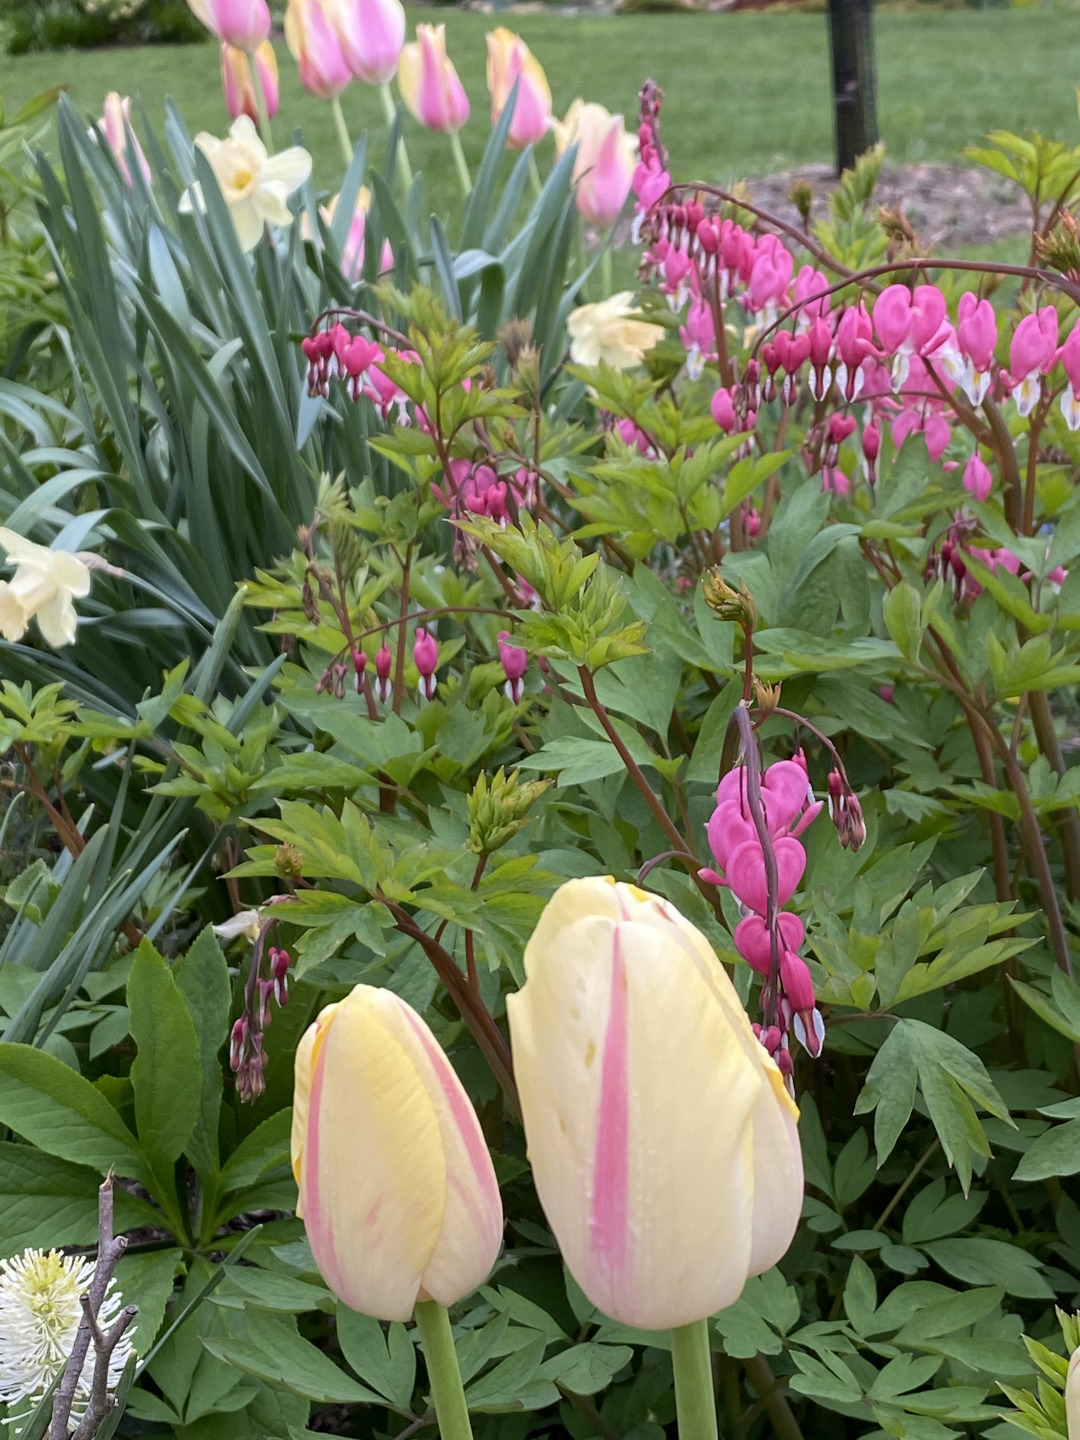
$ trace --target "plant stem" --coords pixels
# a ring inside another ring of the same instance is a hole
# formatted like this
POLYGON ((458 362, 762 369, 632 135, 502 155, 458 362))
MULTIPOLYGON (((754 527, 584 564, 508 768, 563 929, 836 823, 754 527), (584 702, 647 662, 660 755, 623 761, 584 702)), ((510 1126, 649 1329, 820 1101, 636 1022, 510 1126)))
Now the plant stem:
POLYGON ((354 155, 354 149, 345 119, 339 96, 334 96, 331 100, 331 109, 346 168, 351 165, 354 155))
POLYGON ((613 260, 611 247, 613 235, 609 234, 601 252, 600 261, 600 276, 601 300, 608 298, 613 292, 613 260))
MULTIPOLYGON (((387 125, 392 128, 396 120, 397 114, 397 107, 391 94, 389 81, 379 86, 380 97, 387 125)), ((403 136, 402 136, 399 141, 397 158, 401 169, 403 183, 406 193, 411 188, 413 176, 403 136)))
POLYGON ((472 181, 461 143, 459 134, 455 131, 451 133, 450 138, 451 147, 458 174, 462 187, 464 196, 468 198, 472 190, 472 181))
POLYGON ((270 119, 266 99, 255 52, 249 52, 248 58, 259 119, 259 131, 264 144, 269 155, 274 155, 274 149, 270 119))
POLYGON ((442 1440, 472 1440, 472 1432, 447 1310, 436 1301, 419 1301, 415 1308, 415 1317, 420 1332, 431 1388, 432 1399, 442 1440))
POLYGON ((707 1318, 671 1330, 673 1365, 679 1440, 718 1440, 718 1428, 714 1395, 707 1318))

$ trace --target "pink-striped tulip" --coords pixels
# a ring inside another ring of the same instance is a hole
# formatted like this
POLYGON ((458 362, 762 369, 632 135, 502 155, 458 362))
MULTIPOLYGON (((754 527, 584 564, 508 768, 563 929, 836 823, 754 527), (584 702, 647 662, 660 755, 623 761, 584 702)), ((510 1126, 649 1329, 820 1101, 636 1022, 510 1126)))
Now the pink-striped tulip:
MULTIPOLYGON (((249 58, 245 52, 223 42, 221 49, 221 64, 223 93, 230 116, 234 121, 245 114, 257 125, 259 120, 258 106, 249 58)), ((270 41, 265 41, 255 51, 255 63, 269 118, 274 119, 279 107, 279 76, 275 52, 270 41)))
POLYGON ((492 103, 491 117, 493 126, 501 116, 515 82, 518 88, 514 110, 508 134, 508 144, 515 150, 539 143, 550 127, 552 115, 552 97, 544 71, 523 40, 504 27, 499 27, 486 35, 488 56, 486 76, 492 103))
POLYGON ((418 24, 417 41, 403 46, 398 67, 398 80, 401 97, 412 114, 428 128, 441 133, 456 133, 467 121, 470 111, 468 98, 446 49, 445 25, 418 24))
POLYGON ((493 1167, 471 1102, 429 1027, 411 1007, 388 990, 359 984, 344 1000, 323 1010, 297 1046, 291 1158, 299 1190, 298 1214, 304 1221, 315 1260, 327 1284, 350 1308, 386 1321, 410 1319, 418 1299, 451 1305, 477 1288, 488 1276, 500 1249, 503 1216, 493 1167))
POLYGON ((321 0, 290 0, 285 18, 285 33, 288 46, 298 64, 300 81, 308 91, 322 99, 333 99, 343 91, 352 79, 352 73, 345 59, 336 33, 328 19, 321 0))
POLYGON ((271 29, 271 15, 266 0, 188 0, 189 7, 198 19, 220 40, 248 53, 255 51, 268 37, 271 29))
POLYGON ((565 1260, 584 1294, 607 1316, 638 1328, 658 1330, 688 1324, 734 1303, 749 1277, 767 1270, 783 1256, 794 1234, 802 1204, 803 1182, 797 1115, 778 1068, 756 1038, 733 986, 705 938, 665 900, 627 885, 593 877, 564 884, 548 904, 524 953, 525 986, 506 1001, 529 1156, 538 1193, 565 1260))
POLYGON ((133 183, 127 161, 129 143, 147 185, 151 183, 152 177, 151 170, 137 138, 131 130, 131 97, 122 97, 116 92, 111 92, 105 97, 103 117, 97 123, 97 130, 103 137, 116 157, 125 180, 129 186, 133 183))
POLYGON ((369 84, 386 84, 396 73, 405 37, 406 21, 402 0, 326 0, 326 16, 337 36, 344 59, 355 77, 369 84))
POLYGON ((635 168, 633 141, 627 132, 621 115, 613 115, 600 104, 584 103, 579 99, 573 102, 562 122, 553 122, 558 156, 575 143, 578 147, 573 176, 577 184, 577 207, 582 216, 591 223, 603 227, 611 226, 620 214, 630 190, 635 168))

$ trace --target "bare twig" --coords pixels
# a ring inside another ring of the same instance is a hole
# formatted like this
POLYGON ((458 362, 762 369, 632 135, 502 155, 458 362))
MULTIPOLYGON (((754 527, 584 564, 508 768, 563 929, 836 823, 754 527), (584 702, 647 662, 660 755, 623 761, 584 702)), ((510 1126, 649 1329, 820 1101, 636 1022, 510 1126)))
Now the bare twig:
POLYGON ((91 1398, 85 1414, 72 1440, 91 1440, 116 1401, 108 1392, 109 1361, 116 1345, 137 1312, 137 1306, 127 1306, 107 1332, 100 1331, 98 1318, 117 1265, 127 1248, 127 1238, 113 1236, 113 1177, 111 1171, 99 1188, 99 1234, 96 1265, 88 1292, 79 1298, 84 1311, 72 1350, 65 1367, 54 1400, 48 1440, 67 1440, 70 1420, 79 1382, 91 1343, 95 1346, 95 1369, 91 1398))

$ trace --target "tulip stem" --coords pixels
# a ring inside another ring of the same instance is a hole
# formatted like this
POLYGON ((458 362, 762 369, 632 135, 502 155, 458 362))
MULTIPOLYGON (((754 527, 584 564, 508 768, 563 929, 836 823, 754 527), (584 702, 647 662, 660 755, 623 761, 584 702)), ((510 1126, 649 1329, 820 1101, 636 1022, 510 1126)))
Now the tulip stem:
MULTIPOLYGON (((389 82, 385 82, 378 87, 387 125, 392 129, 397 119, 397 108, 390 90, 389 82)), ((399 138, 397 157, 401 172, 404 189, 407 194, 411 187, 413 176, 403 136, 399 138)))
POLYGON ((339 96, 334 96, 331 100, 331 108, 337 134, 341 147, 346 168, 351 165, 354 155, 354 149, 345 119, 339 96))
POLYGON ((472 1440, 472 1432, 448 1312, 444 1306, 430 1300, 416 1302, 415 1317, 419 1329, 429 1377, 432 1399, 442 1440, 472 1440))
POLYGON ((269 155, 274 155, 274 149, 269 112, 265 93, 255 52, 249 54, 249 63, 259 119, 259 129, 261 138, 269 155))
POLYGON ((707 1318, 671 1330, 672 1352, 679 1440, 718 1440, 718 1432, 707 1318))
POLYGON ((465 197, 470 196, 472 189, 472 181, 461 143, 459 133, 455 131, 451 133, 450 139, 452 151, 465 197))

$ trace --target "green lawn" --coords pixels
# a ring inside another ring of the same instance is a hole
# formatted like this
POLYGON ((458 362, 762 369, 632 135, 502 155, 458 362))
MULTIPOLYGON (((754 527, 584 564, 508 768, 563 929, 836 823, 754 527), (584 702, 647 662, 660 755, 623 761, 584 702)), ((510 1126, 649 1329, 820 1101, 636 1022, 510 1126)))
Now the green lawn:
MULTIPOLYGON (((639 83, 651 74, 668 92, 663 121, 677 176, 721 180, 830 156, 831 126, 825 15, 747 13, 731 15, 605 17, 509 16, 545 65, 560 112, 576 94, 600 101, 633 119, 639 83)), ((1074 144, 1080 137, 1074 87, 1080 77, 1080 13, 1025 10, 879 14, 877 21, 879 108, 882 134, 896 159, 949 158, 991 128, 1038 129, 1074 144)), ((192 130, 224 130, 215 48, 209 45, 38 56, 3 61, 2 80, 9 106, 50 84, 67 83, 80 109, 97 112, 109 88, 140 96, 156 124, 167 94, 178 102, 192 130)), ((475 162, 488 132, 483 36, 497 21, 477 13, 416 11, 415 17, 446 19, 450 50, 473 101, 473 116, 462 133, 466 154, 475 162)), ((281 44, 282 110, 276 126, 278 141, 297 128, 317 157, 316 181, 336 189, 341 163, 327 106, 301 91, 290 56, 281 44)), ((427 173, 432 201, 446 204, 455 182, 446 143, 407 119, 410 154, 427 173)), ((382 134, 376 95, 359 84, 342 98, 354 136, 366 125, 382 134)))

